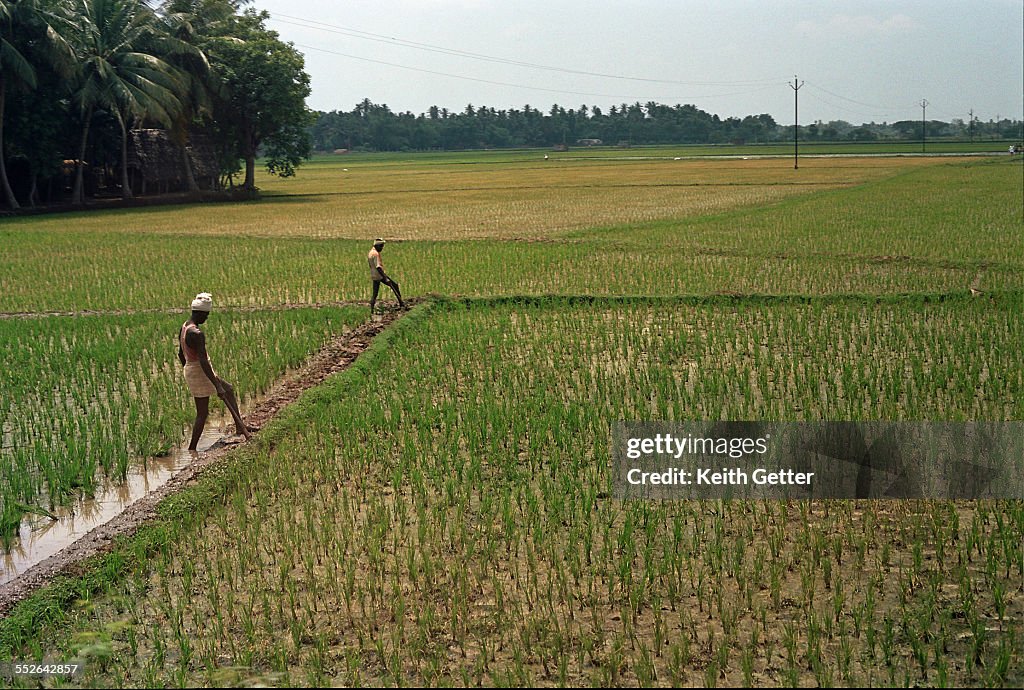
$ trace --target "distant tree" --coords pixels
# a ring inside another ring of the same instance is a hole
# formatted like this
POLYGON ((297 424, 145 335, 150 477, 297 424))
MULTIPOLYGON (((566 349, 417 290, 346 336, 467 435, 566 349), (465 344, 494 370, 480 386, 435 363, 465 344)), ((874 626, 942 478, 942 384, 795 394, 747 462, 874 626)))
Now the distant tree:
POLYGON ((864 142, 876 141, 878 139, 878 135, 870 128, 866 126, 862 126, 853 129, 847 134, 847 138, 853 141, 864 142))
MULTIPOLYGON (((360 144, 376 150, 418 149, 438 147, 445 149, 521 146, 543 146, 594 137, 609 142, 630 140, 637 144, 661 144, 790 141, 792 136, 792 127, 779 125, 769 113, 721 119, 692 105, 668 106, 651 101, 644 104, 612 106, 606 114, 596 107, 580 106, 569 110, 555 103, 545 113, 527 104, 521 109, 498 110, 488 106, 467 106, 460 112, 446 115, 447 111, 434 106, 426 114, 416 117, 409 113, 394 114, 385 106, 364 101, 351 113, 342 113, 351 126, 366 132, 360 144)), ((844 120, 819 121, 801 128, 802 138, 834 141, 897 137, 897 131, 887 124, 871 124, 856 128, 844 120)), ((335 114, 320 113, 316 124, 310 129, 320 148, 335 114)), ((932 121, 929 125, 929 136, 949 136, 963 129, 932 121)), ((912 135, 919 132, 920 124, 909 120, 901 125, 912 135)), ((1016 123, 1004 121, 997 126, 1005 130, 1016 123)), ((993 132, 999 131, 994 121, 990 126, 993 132)))
POLYGON ((909 139, 920 139, 922 131, 920 120, 905 120, 892 123, 891 127, 897 132, 900 138, 909 139))

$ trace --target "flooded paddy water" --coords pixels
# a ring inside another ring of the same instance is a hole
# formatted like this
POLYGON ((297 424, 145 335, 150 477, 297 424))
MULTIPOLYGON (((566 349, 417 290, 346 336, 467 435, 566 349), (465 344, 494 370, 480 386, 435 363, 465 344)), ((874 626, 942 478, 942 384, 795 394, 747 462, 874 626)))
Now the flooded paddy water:
POLYGON ((203 453, 226 447, 239 438, 233 435, 233 425, 228 418, 209 423, 203 434, 196 452, 188 451, 185 441, 165 456, 149 458, 143 463, 131 468, 123 481, 105 480, 93 496, 79 496, 71 504, 57 508, 52 514, 57 519, 41 514, 31 514, 22 520, 21 526, 9 552, 3 554, 0 572, 0 585, 10 582, 37 564, 59 552, 96 528, 105 524, 123 512, 137 501, 167 483, 173 476, 193 463, 203 453))

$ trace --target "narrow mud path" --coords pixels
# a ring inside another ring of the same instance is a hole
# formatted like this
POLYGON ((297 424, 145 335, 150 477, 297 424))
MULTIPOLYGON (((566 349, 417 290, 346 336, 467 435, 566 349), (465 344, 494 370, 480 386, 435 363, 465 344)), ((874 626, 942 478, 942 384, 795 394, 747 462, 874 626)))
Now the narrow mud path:
MULTIPOLYGON (((196 455, 193 461, 160 486, 146 494, 107 522, 98 525, 72 544, 34 565, 10 581, 0 585, 0 615, 4 615, 16 604, 58 575, 75 573, 84 559, 109 550, 115 537, 133 534, 141 524, 156 516, 156 508, 162 500, 195 482, 198 477, 232 450, 246 444, 240 437, 216 442, 210 449, 196 455)), ((252 406, 245 419, 249 426, 259 428, 271 420, 285 407, 296 400, 303 392, 318 385, 328 376, 349 367, 361 353, 367 349, 377 335, 402 316, 402 311, 390 310, 370 321, 334 337, 302 366, 283 377, 252 406)))

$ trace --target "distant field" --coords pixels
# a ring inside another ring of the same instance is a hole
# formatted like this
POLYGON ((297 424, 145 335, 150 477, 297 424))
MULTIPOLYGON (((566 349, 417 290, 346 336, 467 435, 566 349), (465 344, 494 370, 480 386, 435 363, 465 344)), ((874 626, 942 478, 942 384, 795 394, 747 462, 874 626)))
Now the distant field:
MULTIPOLYGON (((341 159, 352 162, 367 160, 378 162, 406 161, 420 164, 439 163, 514 162, 548 157, 596 158, 670 158, 679 157, 784 156, 792 159, 794 149, 792 140, 770 144, 751 144, 659 145, 628 147, 605 145, 593 147, 570 146, 568 151, 558 152, 548 149, 510 149, 451 152, 412 152, 366 153, 353 152, 344 154, 318 153, 315 160, 341 159)), ((921 154, 921 142, 833 142, 815 143, 801 140, 798 145, 801 156, 827 155, 888 155, 921 154)), ((924 151, 929 154, 1007 153, 1011 141, 999 140, 970 142, 928 141, 924 151)))
POLYGON ((263 178, 264 197, 259 203, 235 205, 228 214, 222 205, 195 206, 184 212, 179 208, 150 208, 95 214, 22 219, 23 227, 46 231, 66 228, 70 218, 78 230, 106 231, 114 218, 118 228, 136 234, 221 235, 280 238, 284 237, 370 239, 381 234, 395 240, 526 239, 548 239, 579 229, 694 217, 741 208, 759 207, 790 197, 882 179, 909 169, 937 165, 935 159, 836 159, 811 161, 798 172, 782 160, 589 160, 567 157, 545 161, 535 154, 532 160, 468 162, 456 157, 443 162, 397 162, 388 157, 348 161, 344 158, 318 159, 307 165, 296 179, 263 178))
POLYGON ((249 306, 369 299, 364 255, 375 236, 391 238, 384 262, 412 294, 696 294, 723 291, 750 293, 923 292, 966 290, 977 279, 988 290, 1019 287, 1024 250, 1020 237, 1020 167, 1007 160, 891 159, 821 159, 795 173, 779 161, 671 161, 655 163, 484 164, 477 174, 455 163, 401 164, 397 170, 374 159, 345 173, 341 163, 317 161, 293 180, 262 180, 268 194, 259 203, 180 206, 0 220, 5 289, 0 296, 0 311, 166 308, 184 305, 199 285, 214 286, 222 304, 249 306))

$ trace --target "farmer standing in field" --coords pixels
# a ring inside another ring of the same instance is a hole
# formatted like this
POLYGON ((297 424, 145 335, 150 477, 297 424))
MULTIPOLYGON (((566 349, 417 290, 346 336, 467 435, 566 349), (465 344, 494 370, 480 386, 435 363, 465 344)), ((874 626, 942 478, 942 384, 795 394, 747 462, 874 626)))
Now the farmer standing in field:
POLYGON ((196 414, 189 450, 195 451, 208 417, 210 396, 214 394, 220 397, 231 414, 236 425, 236 432, 250 439, 250 430, 244 423, 240 414, 233 387, 215 374, 212 368, 206 348, 205 335, 198 327, 208 319, 212 306, 212 296, 208 293, 199 293, 191 304, 191 317, 183 325, 179 331, 178 338, 179 347, 178 356, 183 366, 183 374, 189 389, 195 400, 196 414))
POLYGON ((379 238, 374 241, 374 244, 368 255, 369 270, 372 283, 372 295, 370 303, 371 313, 373 314, 381 283, 385 284, 391 288, 397 297, 400 307, 404 309, 406 305, 402 299, 398 283, 385 274, 380 254, 384 247, 385 243, 384 239, 379 238))

